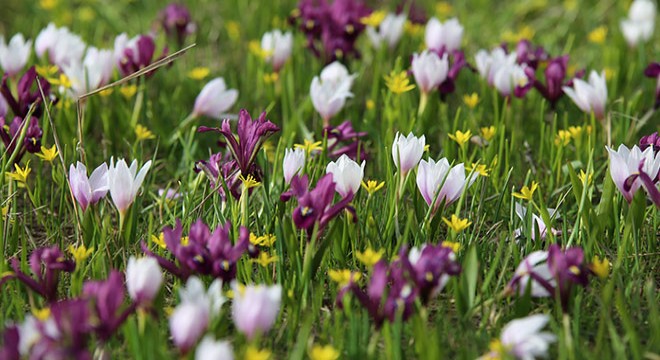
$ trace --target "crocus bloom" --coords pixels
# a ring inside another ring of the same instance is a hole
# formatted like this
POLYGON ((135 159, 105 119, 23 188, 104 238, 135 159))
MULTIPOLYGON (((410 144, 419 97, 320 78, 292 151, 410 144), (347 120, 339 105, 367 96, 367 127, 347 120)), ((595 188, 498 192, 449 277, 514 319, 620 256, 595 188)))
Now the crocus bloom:
POLYGON ((279 30, 273 30, 272 32, 268 32, 264 34, 261 40, 261 49, 266 53, 265 61, 271 64, 275 72, 279 72, 279 71, 289 58, 291 55, 293 44, 293 37, 291 32, 284 33, 279 30))
POLYGON ((47 27, 40 32, 35 41, 35 52, 40 58, 47 52, 51 63, 57 65, 60 69, 74 61, 80 62, 83 56, 86 46, 85 42, 78 35, 71 33, 67 27, 57 28, 52 22, 47 27))
POLYGON ((529 360, 541 357, 547 357, 549 345, 557 340, 552 333, 539 331, 545 327, 549 320, 548 315, 537 314, 514 320, 505 325, 500 336, 499 340, 495 342, 495 346, 491 346, 491 351, 478 359, 498 359, 510 356, 516 359, 520 359, 529 360))
MULTIPOLYGON (((26 117, 32 104, 39 104, 42 100, 41 94, 38 85, 36 84, 37 78, 37 73, 35 67, 31 66, 25 73, 18 82, 16 89, 16 97, 12 92, 8 83, 8 76, 5 74, 2 79, 2 84, 0 87, 0 91, 7 103, 14 113, 14 115, 22 118, 26 117)), ((40 78, 39 82, 44 92, 45 97, 50 95, 50 84, 46 79, 40 78)), ((41 106, 36 106, 35 110, 32 115, 38 118, 42 114, 42 110, 41 106)))
POLYGON ((234 296, 232 307, 232 318, 237 329, 251 339, 256 335, 265 333, 273 326, 279 313, 280 308, 282 288, 279 284, 271 286, 259 285, 247 285, 241 290, 235 282, 232 285, 234 296))
POLYGON ((31 52, 32 41, 30 40, 26 41, 21 33, 16 33, 11 39, 7 45, 4 36, 0 35, 0 67, 11 77, 17 75, 23 68, 26 64, 30 56, 31 52))
POLYGON ((647 147, 643 152, 636 144, 630 149, 624 145, 622 143, 616 151, 608 147, 610 162, 610 173, 613 181, 628 203, 632 202, 634 195, 640 188, 643 184, 643 180, 638 177, 641 172, 647 175, 650 179, 656 179, 660 174, 660 153, 655 153, 653 147, 647 147))
POLYGON ((159 16, 162 27, 169 36, 175 36, 179 44, 183 44, 185 37, 194 33, 196 29, 195 23, 191 21, 191 16, 189 11, 184 5, 175 3, 170 3, 162 10, 159 16))
POLYGON ((79 359, 84 360, 93 359, 88 349, 93 319, 88 303, 85 299, 70 299, 55 303, 50 306, 50 317, 44 321, 39 321, 36 325, 41 337, 35 342, 30 349, 29 359, 79 359))
POLYGON ((116 332, 130 315, 135 311, 136 304, 134 303, 128 306, 123 306, 125 295, 123 275, 116 270, 112 270, 106 280, 96 281, 86 281, 83 286, 83 297, 92 300, 94 312, 98 321, 93 324, 94 331, 101 340, 106 341, 116 332))
POLYGON ((137 259, 133 256, 131 256, 127 265, 126 272, 126 284, 130 298, 139 304, 146 303, 150 303, 157 295, 163 281, 163 275, 156 259, 150 257, 146 257, 137 259))
POLYGON ((336 217, 345 209, 353 210, 349 206, 350 201, 354 198, 352 192, 337 203, 332 204, 335 191, 335 186, 332 174, 326 174, 317 181, 316 188, 308 190, 309 183, 306 175, 301 177, 296 175, 292 178, 290 191, 282 195, 281 199, 286 201, 292 196, 296 196, 298 200, 298 206, 293 213, 293 221, 297 228, 307 230, 309 235, 311 235, 317 222, 319 231, 323 230, 329 221, 336 217))
POLYGON ((646 42, 653 36, 656 14, 657 12, 655 4, 652 0, 636 0, 631 4, 628 15, 628 18, 622 20, 620 24, 623 35, 630 47, 634 47, 640 42, 646 42))
POLYGON ((452 18, 443 23, 440 22, 437 18, 433 17, 427 23, 425 31, 425 44, 428 49, 439 52, 442 51, 453 51, 460 48, 464 29, 463 27, 456 18, 452 18))
POLYGON ((170 331, 174 343, 182 353, 186 353, 193 348, 195 344, 203 334, 209 324, 218 314, 222 305, 225 300, 221 293, 222 283, 217 279, 212 283, 207 291, 199 278, 195 277, 191 277, 186 283, 186 287, 179 290, 181 302, 174 310, 169 320, 170 331))
POLYGON ((335 162, 330 162, 326 168, 326 173, 331 174, 335 183, 335 189, 342 197, 346 197, 350 194, 355 195, 359 189, 364 175, 365 160, 359 165, 347 156, 343 155, 335 162))
POLYGON ((293 176, 300 173, 304 169, 306 157, 305 150, 301 148, 296 149, 285 149, 285 153, 283 161, 283 172, 286 185, 289 184, 293 176))
POLYGON ((531 253, 521 261, 516 270, 512 279, 507 286, 507 291, 522 296, 529 291, 531 296, 536 297, 546 297, 554 295, 552 291, 556 283, 546 262, 548 258, 548 251, 536 251, 531 253), (531 289, 527 290, 528 283, 531 285, 531 289), (547 284, 545 287, 541 284, 547 284))
POLYGON ((222 77, 218 77, 207 83, 196 98, 193 111, 193 116, 200 116, 202 115, 217 119, 221 119, 225 114, 234 104, 238 97, 238 90, 234 89, 228 89, 223 78, 222 77))
POLYGON ((338 62, 334 62, 324 68, 319 76, 314 77, 310 89, 310 95, 314 107, 324 120, 324 126, 329 126, 329 120, 341 110, 345 104, 347 98, 352 97, 351 88, 353 82, 357 75, 356 74, 350 75, 345 66, 338 62))
POLYGON ((231 227, 230 222, 218 227, 211 233, 210 229, 200 219, 191 226, 186 244, 182 242, 182 225, 178 220, 175 228, 165 227, 163 231, 164 239, 167 249, 172 253, 177 261, 178 265, 173 262, 151 252, 143 242, 142 249, 150 256, 156 258, 161 267, 181 279, 188 279, 192 274, 211 275, 229 282, 236 277, 236 264, 238 260, 246 251, 249 245, 249 231, 244 227, 240 227, 239 238, 234 245, 229 235, 231 227))
POLYGON ((419 87, 421 92, 427 94, 435 89, 447 79, 449 68, 448 55, 445 53, 441 59, 435 52, 431 52, 425 49, 421 54, 413 53, 412 68, 412 72, 416 82, 419 87))
POLYGON ((366 28, 366 33, 374 47, 378 49, 385 43, 391 50, 395 47, 399 41, 403 33, 407 17, 406 14, 397 14, 389 13, 380 24, 377 29, 370 26, 366 28))
MULTIPOLYGON (((548 227, 547 226, 541 217, 535 214, 532 214, 532 223, 531 240, 541 239, 542 240, 546 238, 547 234, 548 227)), ((515 213, 521 220, 525 221, 527 209, 518 203, 515 203, 515 213)), ((558 218, 559 216, 555 209, 547 208, 548 212, 551 218, 558 218)), ((516 229, 514 233, 516 238, 520 237, 523 233, 522 228, 516 229)), ((553 235, 560 235, 562 231, 551 228, 550 230, 553 235)))
POLYGON ((517 63, 517 54, 513 53, 507 54, 503 48, 499 47, 489 52, 481 50, 476 54, 475 59, 477 69, 481 76, 487 80, 489 84, 493 86, 505 97, 512 94, 518 97, 523 97, 533 85, 534 73, 533 69, 524 64, 521 65, 517 63))
MULTIPOLYGON (((130 40, 124 32, 115 38, 114 47, 114 54, 116 63, 122 75, 126 76, 138 71, 152 63, 155 51, 155 43, 153 38, 149 35, 138 35, 130 40)), ((163 56, 167 51, 166 47, 163 51, 163 56)))
POLYGON ((61 272, 73 272, 75 268, 75 262, 65 259, 64 255, 57 246, 39 248, 33 251, 29 258, 29 264, 34 277, 29 276, 22 271, 20 261, 14 257, 10 261, 13 273, 3 274, 0 278, 0 286, 9 279, 16 279, 23 283, 29 288, 41 296, 49 303, 53 303, 58 300, 57 292, 59 280, 59 276, 61 272))
POLYGON ((73 60, 68 64, 64 66, 62 70, 71 82, 71 94, 75 99, 91 91, 95 90, 108 83, 112 75, 114 67, 113 52, 110 50, 100 50, 91 46, 87 51, 85 57, 81 62, 73 60))
POLYGON ((137 167, 137 160, 133 160, 129 169, 124 159, 120 159, 115 165, 113 157, 111 159, 110 166, 107 173, 110 194, 114 203, 121 215, 124 215, 134 201, 141 186, 151 165, 151 160, 147 161, 138 172, 137 167))
POLYGON ((425 143, 425 136, 417 137, 412 133, 410 133, 405 137, 397 132, 392 147, 392 154, 395 165, 401 172, 403 174, 405 174, 416 166, 420 161, 424 151, 425 143))
POLYGON ((461 163, 452 167, 445 157, 436 162, 431 159, 427 160, 422 160, 419 164, 416 183, 424 199, 429 206, 434 204, 434 212, 443 202, 445 207, 449 205, 458 199, 465 188, 470 187, 479 174, 475 173, 468 178, 465 171, 464 165, 461 163))
POLYGON ((215 341, 212 337, 207 335, 200 342, 195 351, 195 360, 233 360, 234 358, 233 351, 230 343, 226 340, 222 341, 215 341))
POLYGON ((95 204, 106 195, 109 189, 108 172, 107 164, 103 163, 94 170, 89 178, 87 176, 87 170, 84 164, 77 162, 75 168, 73 164, 70 165, 69 174, 70 187, 74 197, 84 212, 89 204, 95 204))
POLYGON ((656 93, 655 91, 656 96, 655 107, 656 109, 660 108, 660 62, 653 62, 648 65, 644 72, 644 76, 651 78, 656 79, 656 93))
POLYGON ((588 83, 581 79, 574 79, 573 83, 573 87, 562 86, 563 90, 581 110, 588 114, 592 112, 597 119, 602 120, 605 115, 605 107, 607 99, 607 86, 605 80, 605 74, 603 71, 600 75, 594 71, 590 72, 588 83))

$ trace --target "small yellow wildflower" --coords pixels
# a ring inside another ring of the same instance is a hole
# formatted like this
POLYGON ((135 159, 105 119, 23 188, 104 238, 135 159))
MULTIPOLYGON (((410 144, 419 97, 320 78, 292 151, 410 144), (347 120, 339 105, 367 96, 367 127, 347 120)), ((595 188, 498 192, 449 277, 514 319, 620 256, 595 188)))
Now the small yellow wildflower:
POLYGON ((524 185, 520 192, 515 192, 514 191, 513 196, 520 199, 531 200, 533 197, 534 192, 538 189, 538 183, 534 181, 532 181, 531 187, 525 186, 524 185))
POLYGON ((411 84, 406 71, 397 72, 393 70, 390 74, 385 76, 386 85, 391 92, 397 94, 401 94, 409 91, 415 88, 415 85, 411 84))
POLYGON ((322 142, 320 141, 315 142, 305 139, 303 144, 295 144, 294 147, 296 149, 304 149, 306 153, 306 154, 308 158, 310 154, 315 151, 320 151, 323 149, 322 146, 322 142))
POLYGON ((82 245, 75 247, 71 244, 68 248, 68 252, 73 256, 76 263, 76 264, 80 264, 82 263, 93 253, 94 249, 93 247, 87 249, 83 243, 82 245))
POLYGON ((4 219, 7 215, 9 211, 9 207, 8 205, 1 208, 1 214, 4 219))
POLYGON ((268 247, 272 247, 276 240, 276 239, 275 235, 271 234, 267 234, 257 237, 255 234, 251 233, 250 236, 250 241, 253 245, 258 246, 268 247))
POLYGON ((483 139, 490 142, 494 137, 496 133, 496 129, 495 126, 491 126, 487 127, 481 127, 480 130, 480 134, 483 139))
POLYGON ((113 93, 114 89, 112 88, 107 88, 107 89, 100 91, 99 94, 102 97, 107 97, 113 93))
POLYGON ((349 282, 358 280, 362 277, 360 273, 353 273, 347 269, 343 269, 341 270, 329 270, 328 275, 332 281, 336 282, 341 286, 346 286, 349 282))
POLYGON ((91 7, 87 6, 83 6, 78 9, 78 10, 76 14, 77 15, 77 19, 83 22, 90 22, 95 19, 96 13, 91 7))
POLYGON ((51 313, 50 308, 46 307, 47 308, 39 309, 32 309, 32 313, 35 318, 41 321, 45 321, 46 320, 50 317, 51 313))
POLYGON ((574 138, 580 137, 583 131, 583 130, 582 126, 570 126, 568 129, 569 132, 571 137, 574 138))
POLYGON ((151 139, 155 139, 156 137, 148 128, 140 124, 137 124, 134 131, 136 135, 137 141, 142 141, 151 139))
POLYGON ((608 30, 606 26, 601 26, 591 31, 588 35, 588 40, 593 43, 598 44, 604 44, 605 42, 608 30))
POLYGON ((373 100, 369 99, 370 100, 367 100, 365 105, 366 105, 367 110, 373 110, 375 107, 375 102, 373 100))
POLYGON ((311 350, 309 354, 311 360, 337 360, 340 356, 340 352, 330 345, 321 346, 319 345, 314 345, 311 350))
POLYGON ((180 241, 181 245, 185 247, 189 245, 189 237, 187 236, 182 236, 180 241))
POLYGON ((527 25, 526 25, 521 28, 515 33, 509 30, 505 31, 502 36, 502 40, 508 42, 517 42, 521 40, 526 40, 524 39, 531 40, 534 36, 535 32, 533 28, 527 25))
POLYGON ((52 84, 50 85, 60 86, 66 89, 70 89, 72 85, 71 81, 65 74, 61 73, 58 78, 47 79, 52 84))
POLYGON ((210 69, 206 67, 195 67, 187 73, 188 77, 194 80, 202 80, 209 76, 210 74, 210 69))
POLYGON ((453 134, 449 134, 448 137, 458 143, 459 146, 462 147, 469 141, 472 135, 471 131, 467 129, 466 133, 459 130, 458 130, 453 134))
POLYGON ((582 183, 584 186, 584 184, 589 185, 592 183, 593 177, 593 173, 589 173, 588 175, 582 170, 580 170, 580 175, 579 173, 578 177, 582 183))
POLYGON ((489 175, 489 170, 485 164, 482 164, 474 163, 466 167, 466 171, 473 172, 482 176, 488 177, 489 175))
POLYGON ((443 241, 441 244, 442 248, 443 247, 451 248, 454 253, 458 253, 458 252, 461 248, 461 244, 457 242, 447 241, 443 241))
POLYGON ((412 23, 411 21, 407 20, 404 26, 404 29, 405 33, 413 37, 423 34, 424 30, 424 25, 412 23))
POLYGON ((55 145, 51 146, 53 147, 47 148, 45 146, 41 146, 41 151, 40 153, 36 153, 36 156, 47 162, 52 162, 58 154, 58 153, 57 149, 55 145))
POLYGON ((270 359, 271 355, 270 351, 266 349, 262 350, 260 350, 252 346, 249 346, 246 351, 245 356, 245 360, 266 360, 270 359))
POLYGON ((243 177, 242 173, 240 176, 239 174, 239 178, 242 182, 244 187, 244 189, 248 189, 256 187, 262 184, 256 180, 252 175, 248 175, 247 178, 243 177))
POLYGON ((272 255, 272 256, 265 252, 261 252, 258 258, 251 261, 257 263, 263 267, 266 267, 272 263, 274 263, 278 261, 278 256, 276 255, 272 255))
POLYGON ((447 2, 443 1, 438 3, 437 3, 435 7, 435 11, 439 18, 440 17, 445 17, 451 15, 453 8, 451 4, 447 2))
POLYGON ((380 10, 379 11, 375 11, 373 12, 369 15, 360 19, 360 22, 364 25, 370 26, 373 27, 378 27, 383 20, 384 20, 387 15, 386 11, 380 10))
POLYGON ((240 26, 238 22, 236 21, 228 21, 225 25, 225 30, 227 31, 228 37, 234 42, 240 39, 240 26))
POLYGON ((366 181, 362 181, 361 185, 368 193, 370 195, 383 188, 385 184, 385 182, 379 182, 375 180, 370 180, 366 181))
POLYGON ((160 248, 165 249, 166 249, 166 244, 164 238, 164 233, 161 232, 158 236, 152 234, 150 238, 152 242, 153 243, 159 246, 160 248))
POLYGON ((442 219, 445 224, 456 233, 459 233, 465 229, 472 223, 467 220, 469 219, 461 219, 454 214, 453 213, 450 220, 444 217, 442 219))
POLYGON ((264 82, 267 84, 269 84, 277 82, 279 78, 279 74, 276 72, 272 72, 274 73, 267 73, 263 75, 264 82))
POLYGON ((490 342, 489 347, 489 352, 483 355, 480 359, 489 360, 501 360, 505 358, 507 352, 499 339, 495 339, 490 342))
POLYGON ((615 74, 616 74, 616 70, 610 67, 605 67, 604 70, 606 80, 608 81, 612 80, 615 74))
POLYGON ((383 249, 376 251, 368 247, 364 252, 357 251, 356 256, 360 262, 364 264, 365 266, 370 267, 374 266, 382 257, 384 253, 383 249))
POLYGON ((39 3, 39 7, 43 9, 44 10, 52 10, 57 6, 59 1, 57 0, 40 0, 39 3))
POLYGON ((15 170, 14 172, 6 172, 6 176, 7 176, 20 184, 18 185, 21 186, 27 183, 27 178, 31 171, 31 169, 29 166, 29 161, 25 166, 25 168, 21 168, 18 164, 14 164, 15 170))
POLYGON ((480 100, 479 95, 476 93, 470 93, 472 94, 467 94, 463 95, 463 101, 470 109, 474 109, 476 107, 480 100))
POLYGON ((565 146, 569 144, 572 136, 570 131, 563 130, 559 130, 556 136, 554 141, 555 145, 560 146, 565 146))
POLYGON ((43 78, 51 78, 56 75, 59 69, 56 65, 48 65, 48 64, 43 66, 39 65, 35 66, 36 71, 39 76, 43 78))
POLYGON ((248 44, 250 52, 256 56, 261 58, 264 59, 271 55, 271 51, 267 51, 263 49, 262 48, 260 42, 257 40, 252 40, 248 44))
POLYGON ((125 85, 121 87, 120 88, 120 93, 127 99, 129 99, 133 97, 137 92, 137 85, 132 84, 134 85, 125 85))
POLYGON ((590 270, 595 274, 602 279, 608 278, 609 273, 611 264, 607 258, 600 259, 598 256, 593 256, 592 262, 589 266, 590 270))

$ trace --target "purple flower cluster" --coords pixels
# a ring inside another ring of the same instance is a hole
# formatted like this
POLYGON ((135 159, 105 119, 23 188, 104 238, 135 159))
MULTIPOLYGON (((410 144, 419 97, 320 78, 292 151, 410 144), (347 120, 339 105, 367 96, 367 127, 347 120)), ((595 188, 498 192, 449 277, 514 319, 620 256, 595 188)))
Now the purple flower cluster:
POLYGON ((350 121, 347 120, 335 127, 330 126, 325 128, 324 131, 327 138, 327 151, 330 158, 337 159, 344 154, 356 161, 358 160, 358 149, 359 151, 359 159, 362 160, 366 159, 365 143, 361 139, 367 136, 367 132, 358 132, 354 130, 350 121))
POLYGON ((656 79, 657 83, 656 84, 656 89, 655 93, 656 99, 654 108, 656 109, 660 108, 660 62, 653 62, 648 65, 644 72, 644 76, 651 78, 656 79))
POLYGON ((159 20, 163 29, 164 29, 167 35, 175 37, 179 45, 183 44, 187 36, 193 34, 196 30, 196 24, 192 20, 189 10, 183 5, 175 3, 170 3, 163 9, 159 15, 159 20))
POLYGON ((360 22, 362 18, 369 15, 372 11, 360 0, 334 0, 331 5, 325 0, 301 0, 293 12, 290 20, 292 24, 298 25, 300 29, 307 36, 307 45, 315 56, 323 58, 327 64, 339 59, 354 57, 359 57, 359 53, 355 46, 357 38, 365 29, 365 25, 360 22))
POLYGON ((455 276, 461 273, 461 267, 456 260, 455 254, 451 248, 440 244, 436 245, 426 244, 419 249, 414 248, 409 251, 405 246, 400 252, 397 259, 388 264, 384 259, 375 264, 367 286, 364 290, 356 282, 352 281, 341 289, 337 298, 337 304, 342 308, 344 296, 349 292, 355 296, 362 306, 366 308, 378 328, 382 326, 385 320, 394 321, 399 315, 404 321, 413 314, 415 301, 419 299, 424 306, 444 288, 450 276, 455 276))
POLYGON ((156 254, 149 249, 143 241, 142 250, 148 255, 155 258, 161 267, 184 281, 193 275, 210 275, 215 278, 219 278, 228 283, 236 277, 236 266, 237 262, 249 248, 249 230, 242 226, 239 231, 239 240, 233 245, 230 236, 231 225, 228 221, 224 226, 217 227, 212 233, 206 224, 199 220, 192 225, 186 241, 182 237, 182 227, 181 222, 177 220, 176 228, 165 227, 163 230, 164 240, 167 248, 175 258, 176 263, 156 254))

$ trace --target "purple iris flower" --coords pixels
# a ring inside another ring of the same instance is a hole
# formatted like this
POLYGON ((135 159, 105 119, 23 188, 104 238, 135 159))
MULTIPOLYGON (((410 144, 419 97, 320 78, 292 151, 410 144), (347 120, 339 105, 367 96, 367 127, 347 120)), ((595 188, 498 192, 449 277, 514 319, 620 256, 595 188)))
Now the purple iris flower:
POLYGON ((353 213, 353 220, 357 221, 354 210, 349 204, 355 195, 351 193, 335 204, 332 203, 335 195, 335 186, 332 173, 328 173, 318 180, 315 188, 310 190, 308 177, 305 175, 302 177, 296 175, 291 179, 290 190, 281 196, 281 201, 288 201, 293 195, 297 198, 298 204, 293 213, 293 221, 297 228, 306 230, 311 237, 316 224, 318 224, 318 231, 322 232, 330 221, 341 213, 345 208, 353 213))
POLYGON ((10 325, 5 328, 3 335, 3 342, 1 347, 0 345, 0 359, 11 360, 20 360, 19 343, 20 338, 18 327, 15 325, 10 325))
POLYGON ((540 46, 536 47, 527 39, 523 39, 518 42, 516 46, 517 64, 525 64, 530 67, 536 70, 540 62, 544 62, 548 59, 548 55, 544 48, 540 46))
POLYGON ((167 249, 172 253, 178 264, 155 254, 147 248, 146 244, 142 243, 143 252, 157 259, 161 267, 184 281, 190 276, 198 274, 203 275, 209 275, 221 279, 225 282, 231 282, 236 276, 237 262, 249 248, 249 232, 247 228, 240 227, 238 241, 233 245, 230 236, 231 225, 228 221, 224 226, 217 227, 212 233, 206 224, 200 219, 190 227, 187 243, 182 242, 182 226, 179 219, 175 228, 164 227, 163 232, 167 249))
POLYGON ((552 58, 549 62, 544 72, 545 80, 545 85, 538 80, 534 81, 534 86, 540 93, 543 97, 549 101, 552 107, 555 107, 557 101, 561 98, 564 93, 562 89, 563 86, 570 86, 572 79, 565 83, 566 80, 569 57, 568 55, 552 58))
POLYGON ((656 86, 656 90, 655 95, 656 93, 655 109, 660 108, 660 62, 653 62, 648 65, 643 74, 647 77, 656 79, 657 83, 656 86))
POLYGON ((424 25, 427 23, 428 19, 425 12, 423 8, 418 5, 414 0, 402 0, 397 6, 395 11, 397 15, 406 12, 408 20, 412 23, 420 25, 424 25))
POLYGON ((189 10, 183 5, 175 3, 169 3, 161 12, 159 16, 160 22, 168 36, 175 36, 177 41, 181 46, 184 42, 186 37, 194 33, 196 29, 196 24, 192 22, 189 10))
POLYGON ((113 269, 106 280, 100 281, 87 281, 83 286, 83 297, 92 301, 95 315, 98 321, 94 323, 93 329, 101 341, 107 341, 136 309, 136 303, 123 307, 125 295, 123 274, 113 269))
POLYGON ((660 136, 658 132, 657 131, 652 134, 644 136, 640 139, 639 144, 640 150, 644 151, 647 147, 652 146, 654 150, 655 154, 656 153, 660 152, 660 136))
POLYGON ((420 249, 414 248, 409 251, 405 248, 400 251, 399 258, 396 262, 400 262, 409 274, 417 289, 421 300, 423 304, 427 304, 429 300, 437 294, 446 284, 450 276, 455 276, 461 273, 461 266, 456 260, 456 255, 450 247, 439 244, 435 245, 427 244, 420 249))
POLYGON ((51 305, 50 310, 50 317, 43 321, 37 322, 37 328, 41 336, 37 342, 31 347, 30 354, 30 359, 70 359, 91 360, 92 356, 88 351, 88 343, 90 339, 92 318, 87 300, 81 299, 72 299, 58 302, 51 305))
POLYGON ((447 74, 447 78, 440 84, 438 88, 441 98, 445 98, 447 94, 453 93, 455 90, 455 84, 458 76, 460 72, 463 68, 467 66, 467 62, 463 51, 457 50, 447 52, 445 50, 437 53, 442 58, 446 52, 450 63, 449 70, 447 74))
MULTIPOLYGON (((658 189, 658 185, 660 182, 660 172, 653 178, 647 173, 644 168, 644 164, 647 159, 643 159, 638 166, 639 178, 647 192, 651 201, 655 204, 658 209, 660 209, 660 190, 658 189)), ((660 158, 660 155, 656 155, 656 156, 660 158)))
POLYGON ((333 159, 337 159, 344 154, 356 161, 358 160, 358 148, 360 152, 359 157, 360 161, 366 159, 367 155, 365 149, 364 142, 359 141, 364 137, 367 136, 367 132, 358 132, 354 130, 350 121, 347 120, 335 127, 330 126, 325 128, 324 131, 327 137, 328 154, 333 159))
MULTIPOLYGON (((36 117, 31 117, 29 121, 23 143, 15 159, 15 163, 19 163, 26 152, 33 153, 37 153, 41 151, 41 140, 43 132, 36 117)), ((12 154, 15 150, 22 131, 23 119, 19 117, 15 117, 11 123, 6 123, 5 118, 0 116, 0 137, 5 147, 6 154, 12 154)))
POLYGON ((30 268, 34 277, 29 276, 22 271, 20 267, 20 261, 15 258, 10 260, 13 272, 5 276, 0 279, 0 286, 6 281, 12 279, 16 279, 23 283, 29 288, 44 298, 47 302, 52 303, 58 300, 57 294, 60 272, 73 272, 75 269, 75 262, 71 260, 65 260, 63 252, 56 246, 51 247, 44 247, 34 250, 30 256, 29 261, 30 268))
MULTIPOLYGON (((118 67, 123 76, 127 76, 144 68, 167 55, 167 48, 164 48, 162 53, 159 58, 154 59, 155 49, 155 41, 150 35, 139 35, 130 40, 122 33, 115 42, 115 49, 118 59, 118 67)), ((155 70, 146 74, 149 76, 153 74, 155 70)))
POLYGON ((582 249, 578 247, 572 247, 563 251, 558 244, 552 244, 548 251, 548 264, 550 271, 554 276, 560 296, 562 307, 564 309, 568 309, 568 301, 573 285, 579 285, 585 288, 588 284, 588 276, 590 272, 584 262, 584 253, 582 249))
MULTIPOLYGON (((41 94, 37 82, 37 73, 35 67, 32 65, 20 79, 17 85, 17 96, 13 95, 7 83, 9 75, 5 74, 2 79, 2 83, 0 87, 0 92, 13 112, 15 116, 22 118, 26 117, 29 111, 30 106, 35 103, 40 104, 42 100, 41 94)), ((44 78, 39 78, 39 81, 46 97, 50 95, 50 84, 44 78)), ((32 114, 37 118, 41 116, 42 112, 41 106, 37 106, 32 114)))

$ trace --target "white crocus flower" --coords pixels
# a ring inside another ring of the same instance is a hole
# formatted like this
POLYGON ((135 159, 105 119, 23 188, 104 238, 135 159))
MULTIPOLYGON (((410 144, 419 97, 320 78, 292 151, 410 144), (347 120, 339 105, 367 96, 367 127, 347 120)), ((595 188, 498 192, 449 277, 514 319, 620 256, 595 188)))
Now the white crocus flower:
POLYGON ((443 23, 440 22, 437 18, 433 17, 427 23, 425 31, 425 44, 428 49, 436 51, 442 51, 442 50, 451 52, 460 48, 461 43, 464 30, 463 26, 459 22, 456 18, 452 18, 443 23))
POLYGON ((30 40, 26 41, 24 37, 21 33, 17 33, 10 39, 9 43, 6 44, 4 36, 0 35, 0 67, 11 77, 17 75, 25 66, 30 56, 31 52, 32 41, 30 40))
POLYGON ((341 110, 345 104, 346 99, 353 96, 350 90, 353 82, 357 74, 350 75, 345 66, 338 62, 333 62, 324 68, 319 76, 314 77, 311 84, 310 91, 310 96, 314 107, 324 120, 324 126, 329 126, 329 120, 341 110))
POLYGON ((650 40, 654 33, 655 19, 657 11, 655 3, 650 0, 635 0, 631 5, 627 18, 623 19, 620 24, 623 35, 630 47, 634 47, 641 42, 646 42, 650 40))
POLYGON ((406 21, 406 14, 404 13, 398 15, 391 13, 389 13, 378 26, 378 29, 370 26, 366 28, 366 33, 373 46, 378 50, 384 42, 392 50, 398 43, 403 33, 406 21))
POLYGON ((335 190, 343 197, 349 196, 349 194, 355 195, 359 189, 364 175, 365 160, 360 165, 348 157, 348 156, 344 154, 335 162, 330 162, 326 168, 326 173, 331 173, 336 186, 335 190))
POLYGON ((405 174, 416 166, 420 161, 424 151, 425 143, 425 136, 417 137, 412 133, 409 133, 407 137, 397 132, 392 147, 392 154, 395 165, 401 172, 403 174, 405 174))
POLYGON ((414 78, 422 93, 427 94, 435 89, 447 79, 449 68, 449 63, 447 54, 444 54, 442 58, 441 58, 434 52, 426 50, 420 54, 414 53, 411 67, 414 78))
POLYGON ((279 71, 289 58, 291 54, 293 46, 293 37, 291 32, 284 33, 279 30, 273 30, 275 31, 265 33, 261 40, 261 49, 266 53, 265 61, 271 64, 275 72, 279 72, 279 71))
POLYGON ((111 197, 121 216, 125 215, 128 209, 134 201, 141 186, 152 163, 151 161, 147 161, 138 172, 136 159, 134 160, 129 168, 125 160, 121 159, 115 164, 112 158, 108 172, 108 178, 111 197))
POLYGON ((229 110, 234 104, 238 97, 238 90, 234 89, 228 89, 223 78, 219 77, 212 80, 206 84, 197 97, 194 104, 193 117, 204 115, 216 119, 221 119, 227 110, 229 110))
POLYGON ((573 79, 573 87, 562 87, 562 89, 573 101, 581 110, 588 114, 593 112, 597 119, 602 120, 605 115, 605 108, 607 100, 607 88, 604 71, 599 74, 595 71, 591 71, 587 82, 581 79, 573 79))
POLYGON ((289 184, 294 175, 298 174, 300 172, 304 169, 306 158, 305 150, 301 148, 296 149, 285 149, 285 153, 283 161, 283 172, 286 184, 289 184))

